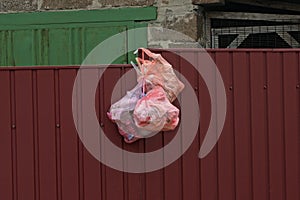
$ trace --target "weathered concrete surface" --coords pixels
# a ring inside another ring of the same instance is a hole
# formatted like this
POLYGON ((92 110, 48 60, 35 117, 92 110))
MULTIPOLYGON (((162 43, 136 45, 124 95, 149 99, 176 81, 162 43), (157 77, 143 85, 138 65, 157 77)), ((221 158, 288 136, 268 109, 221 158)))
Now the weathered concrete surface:
POLYGON ((159 41, 159 40, 175 42, 187 42, 196 41, 188 35, 184 33, 184 32, 180 30, 176 30, 169 28, 164 27, 156 25, 150 25, 149 27, 149 31, 148 36, 151 41, 159 41))
POLYGON ((193 5, 191 0, 157 0, 155 5, 158 7, 158 15, 157 20, 150 23, 149 27, 162 27, 157 29, 149 28, 148 35, 148 43, 150 47, 161 47, 165 48, 186 47, 194 47, 199 45, 198 42, 200 35, 198 29, 198 21, 199 16, 197 10, 197 6, 193 5), (165 34, 166 30, 161 29, 163 28, 170 29, 179 33, 177 34, 165 34), (185 35, 188 37, 183 37, 179 35, 185 35))
POLYGON ((88 8, 86 7, 92 4, 92 0, 39 0, 40 7, 39 9, 45 10, 49 10, 49 9, 53 10, 62 9, 77 9, 88 8))
POLYGON ((177 31, 181 32, 181 33, 185 34, 190 37, 196 41, 198 40, 197 20, 197 14, 195 13, 188 13, 182 16, 176 16, 176 14, 175 13, 171 13, 166 19, 163 23, 162 25, 167 28, 177 31))
POLYGON ((148 43, 150 47, 195 47, 199 45, 199 43, 204 44, 206 39, 204 38, 203 21, 197 10, 198 6, 194 5, 195 0, 0 0, 0 12, 36 11, 57 10, 84 9, 98 9, 118 7, 143 6, 157 6, 157 19, 153 21, 149 22, 149 27, 160 27, 157 29, 152 29, 148 31, 148 43), (179 37, 175 34, 165 34, 163 28, 174 30, 174 31, 187 36, 185 37, 179 37))
POLYGON ((95 0, 93 1, 98 1, 98 3, 104 7, 113 7, 130 6, 150 6, 154 4, 154 0, 95 0))
POLYGON ((41 5, 41 9, 45 9, 45 10, 49 9, 53 10, 60 9, 88 9, 107 8, 112 7, 133 6, 150 6, 154 4, 154 0, 38 0, 43 2, 41 5))
POLYGON ((225 2, 225 0, 193 0, 193 3, 196 4, 202 5, 215 4, 224 4, 225 2))
POLYGON ((0 0, 0 12, 17 11, 32 11, 37 9, 37 1, 35 0, 0 0))

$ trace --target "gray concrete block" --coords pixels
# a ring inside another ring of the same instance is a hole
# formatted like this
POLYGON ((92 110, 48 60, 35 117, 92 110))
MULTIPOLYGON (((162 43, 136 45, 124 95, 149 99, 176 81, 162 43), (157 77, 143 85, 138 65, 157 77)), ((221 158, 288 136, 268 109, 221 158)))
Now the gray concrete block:
POLYGON ((88 7, 88 5, 92 4, 92 0, 42 0, 42 1, 40 8, 42 10, 51 10, 68 9, 83 9, 88 7))
POLYGON ((0 0, 0 12, 18 11, 33 11, 37 9, 37 1, 35 0, 0 0))

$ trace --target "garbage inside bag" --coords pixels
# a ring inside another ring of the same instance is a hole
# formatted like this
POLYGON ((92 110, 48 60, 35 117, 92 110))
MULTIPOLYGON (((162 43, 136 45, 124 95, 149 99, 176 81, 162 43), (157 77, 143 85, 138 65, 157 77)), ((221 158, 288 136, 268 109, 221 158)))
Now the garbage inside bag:
POLYGON ((110 119, 118 125, 119 132, 124 138, 125 142, 130 143, 131 143, 139 139, 147 136, 148 135, 153 134, 153 132, 138 128, 135 124, 133 117, 133 112, 136 105, 137 101, 145 95, 143 92, 143 85, 142 83, 138 83, 132 90, 128 91, 126 95, 121 99, 112 105, 107 115, 110 119))
POLYGON ((179 121, 179 109, 170 103, 163 88, 159 86, 155 86, 153 89, 148 92, 145 96, 138 100, 133 114, 135 122, 137 127, 143 128, 146 130, 152 131, 169 130, 173 130, 177 125, 179 121))
POLYGON ((116 121, 120 120, 124 120, 123 117, 124 113, 129 113, 129 112, 134 110, 135 107, 138 100, 143 96, 144 96, 142 89, 142 83, 138 83, 132 90, 128 91, 124 97, 112 105, 111 104, 110 110, 111 120, 116 121))
POLYGON ((132 64, 136 71, 138 83, 132 90, 128 91, 124 97, 112 105, 107 115, 113 122, 117 124, 119 132, 124 138, 124 142, 131 143, 139 139, 149 137, 154 135, 160 131, 174 130, 179 122, 179 109, 170 103, 175 100, 184 87, 184 85, 176 76, 171 65, 159 54, 155 54, 148 50, 143 48, 138 49, 142 51, 142 58, 137 58, 138 66, 133 63, 132 64), (144 56, 145 52, 148 56, 150 60, 146 60, 144 56))
POLYGON ((158 85, 162 87, 165 91, 170 102, 173 102, 181 91, 184 89, 184 85, 177 77, 173 70, 172 65, 165 60, 160 54, 157 54, 153 53, 147 49, 143 48, 139 48, 142 52, 142 58, 138 58, 136 59, 138 64, 140 68, 141 73, 138 73, 138 80, 144 79, 150 82, 154 85, 158 85), (149 59, 149 60, 145 59, 145 58, 144 54, 148 55, 149 59))

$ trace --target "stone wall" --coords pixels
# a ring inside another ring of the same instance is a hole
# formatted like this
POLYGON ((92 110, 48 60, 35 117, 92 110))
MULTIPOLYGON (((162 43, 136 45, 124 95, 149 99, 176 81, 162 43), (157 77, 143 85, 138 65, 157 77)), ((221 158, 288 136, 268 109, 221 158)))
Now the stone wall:
POLYGON ((157 20, 149 22, 149 27, 158 27, 154 29, 150 28, 148 34, 148 43, 150 47, 198 47, 200 39, 199 39, 202 34, 201 27, 201 18, 197 9, 197 6, 193 5, 192 0, 0 0, 0 12, 17 12, 58 10, 81 9, 98 9, 118 7, 139 6, 157 6, 157 20), (163 32, 166 32, 162 28, 171 29, 186 35, 190 38, 167 37, 163 32))
POLYGON ((199 22, 199 13, 196 6, 192 4, 192 0, 156 0, 154 5, 158 7, 158 16, 156 21, 150 23, 149 27, 162 27, 160 28, 153 28, 149 29, 148 38, 148 43, 150 47, 176 48, 185 47, 198 47, 199 43, 198 44, 200 34, 198 22, 199 22), (169 32, 161 28, 171 29, 177 32, 175 32, 169 32), (177 37, 181 35, 176 33, 178 32, 185 35, 189 37, 177 37))
POLYGON ((108 8, 112 7, 133 6, 150 6, 154 4, 155 0, 0 0, 0 12, 5 12, 28 11, 35 11, 56 10, 79 9, 91 9, 108 8))

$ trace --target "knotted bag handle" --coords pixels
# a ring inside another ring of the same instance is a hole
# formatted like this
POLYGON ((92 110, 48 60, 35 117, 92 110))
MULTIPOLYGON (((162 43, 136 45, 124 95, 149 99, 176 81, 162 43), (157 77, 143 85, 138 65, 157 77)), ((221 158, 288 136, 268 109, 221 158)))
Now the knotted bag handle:
POLYGON ((139 60, 143 62, 144 61, 145 61, 144 57, 146 56, 144 56, 145 54, 149 56, 149 58, 156 59, 158 58, 159 54, 152 53, 150 50, 143 48, 141 48, 137 49, 142 51, 142 58, 139 60))
MULTIPOLYGON (((157 61, 164 65, 168 65, 171 66, 171 64, 162 57, 161 54, 152 53, 150 50, 143 48, 141 48, 137 49, 142 51, 142 58, 139 58, 140 62, 143 63, 147 62, 146 60, 145 62, 144 55, 145 54, 146 54, 150 57, 148 58, 151 58, 157 62, 157 61)), ((148 62, 152 62, 154 61, 150 61, 148 62)))
MULTIPOLYGON (((140 58, 137 57, 136 60, 141 72, 141 76, 144 77, 142 76, 146 73, 144 73, 144 68, 142 66, 140 58)), ((145 94, 146 89, 145 86, 145 80, 146 79, 142 78, 142 93, 145 94)))
MULTIPOLYGON (((148 58, 156 59, 155 54, 148 50, 144 48, 141 48, 137 49, 142 51, 142 58, 138 57, 136 59, 138 65, 140 69, 142 76, 142 78, 144 74, 145 76, 145 71, 143 66, 142 65, 146 63, 151 63, 152 61, 145 60, 145 53, 150 57, 148 58)), ((144 94, 146 90, 145 85, 145 81, 146 81, 143 77, 142 79, 143 84, 142 89, 144 94)))

